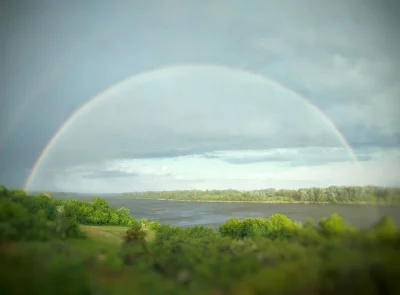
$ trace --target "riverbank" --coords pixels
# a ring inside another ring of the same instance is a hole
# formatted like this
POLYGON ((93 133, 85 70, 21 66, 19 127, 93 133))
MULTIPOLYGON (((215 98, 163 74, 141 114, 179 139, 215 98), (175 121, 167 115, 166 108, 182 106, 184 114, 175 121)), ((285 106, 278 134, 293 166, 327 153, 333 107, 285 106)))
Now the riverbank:
POLYGON ((209 202, 232 203, 255 203, 278 204, 319 204, 323 205, 332 204, 340 205, 344 204, 359 205, 383 205, 400 204, 400 188, 366 186, 362 187, 348 186, 330 186, 332 187, 320 188, 315 187, 307 188, 300 188, 296 190, 280 189, 276 189, 272 188, 268 189, 253 190, 245 191, 232 189, 218 190, 186 190, 164 191, 128 192, 119 194, 118 197, 132 199, 181 201, 192 202, 209 202))
POLYGON ((400 205, 400 204, 396 203, 373 202, 345 202, 331 203, 327 202, 301 201, 281 201, 277 200, 269 201, 261 201, 241 200, 237 201, 217 200, 199 200, 201 199, 195 200, 192 199, 188 200, 179 199, 147 198, 117 197, 117 199, 132 200, 165 201, 183 202, 200 203, 238 203, 261 204, 288 204, 321 205, 367 205, 371 206, 374 205, 385 206, 400 205))

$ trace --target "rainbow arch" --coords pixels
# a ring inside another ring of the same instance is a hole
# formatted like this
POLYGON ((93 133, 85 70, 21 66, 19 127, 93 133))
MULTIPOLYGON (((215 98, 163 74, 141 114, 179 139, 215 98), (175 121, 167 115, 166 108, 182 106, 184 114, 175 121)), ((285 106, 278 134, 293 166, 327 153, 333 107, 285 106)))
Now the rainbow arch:
POLYGON ((322 120, 327 124, 338 139, 346 148, 352 160, 352 162, 358 164, 358 159, 353 149, 339 129, 327 115, 307 98, 279 82, 259 73, 254 72, 238 68, 231 67, 224 65, 214 64, 194 63, 192 64, 176 64, 169 66, 161 67, 139 73, 128 77, 118 82, 111 85, 97 95, 91 98, 73 113, 59 128, 54 134, 40 154, 24 183, 23 189, 27 190, 36 172, 39 168, 42 161, 57 139, 64 130, 68 129, 75 119, 81 115, 90 108, 90 106, 110 91, 129 81, 148 81, 152 80, 152 75, 159 72, 165 71, 191 68, 206 69, 221 69, 238 72, 245 73, 263 81, 272 86, 281 88, 292 95, 319 115, 322 120))

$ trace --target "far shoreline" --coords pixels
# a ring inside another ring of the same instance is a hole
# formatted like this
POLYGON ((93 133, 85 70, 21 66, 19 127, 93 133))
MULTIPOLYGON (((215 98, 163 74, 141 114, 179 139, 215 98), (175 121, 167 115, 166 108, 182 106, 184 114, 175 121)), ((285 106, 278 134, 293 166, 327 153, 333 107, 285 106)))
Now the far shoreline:
POLYGON ((178 202, 201 203, 238 203, 261 204, 291 204, 314 205, 356 205, 363 206, 361 205, 367 206, 365 205, 372 206, 376 205, 379 206, 399 206, 400 204, 392 203, 380 203, 358 202, 334 203, 324 202, 302 201, 246 201, 235 201, 213 200, 186 200, 178 199, 146 198, 141 198, 121 197, 119 196, 115 198, 118 199, 142 200, 155 201, 173 201, 178 202))

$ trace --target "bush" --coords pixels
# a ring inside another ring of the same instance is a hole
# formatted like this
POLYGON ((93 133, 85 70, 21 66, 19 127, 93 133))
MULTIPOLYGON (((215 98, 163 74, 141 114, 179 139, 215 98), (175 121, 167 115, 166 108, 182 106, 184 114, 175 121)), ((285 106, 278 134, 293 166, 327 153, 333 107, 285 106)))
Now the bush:
POLYGON ((288 239, 294 236, 301 227, 297 224, 293 222, 285 216, 280 214, 273 214, 269 219, 258 218, 254 219, 250 218, 245 219, 241 222, 239 219, 235 218, 230 219, 220 226, 219 231, 222 236, 228 236, 233 238, 256 237, 262 237, 272 239, 288 239))
POLYGON ((40 240, 44 241, 57 237, 65 239, 66 238, 84 238, 85 234, 80 231, 79 225, 76 220, 63 216, 65 215, 55 217, 56 220, 49 219, 46 209, 39 206, 31 205, 37 200, 40 204, 43 200, 40 199, 32 201, 24 201, 23 198, 29 198, 27 197, 22 197, 17 199, 4 198, 0 199, 0 242, 5 242, 25 240, 40 240), (24 207, 26 204, 28 208, 24 207))
POLYGON ((1 242, 24 240, 33 240, 38 239, 45 240, 50 238, 51 234, 51 229, 46 218, 45 213, 41 211, 35 214, 30 214, 27 209, 22 206, 21 204, 15 203, 7 199, 0 199, 0 232, 1 242))
POLYGON ((222 236, 225 236, 235 238, 240 238, 244 237, 242 231, 241 225, 241 221, 237 218, 233 218, 228 220, 219 227, 219 231, 222 236))
POLYGON ((346 225, 343 220, 338 214, 334 213, 328 218, 322 218, 320 222, 319 223, 319 232, 323 235, 327 236, 328 237, 332 237, 349 233, 353 232, 353 228, 350 228, 352 227, 346 225))

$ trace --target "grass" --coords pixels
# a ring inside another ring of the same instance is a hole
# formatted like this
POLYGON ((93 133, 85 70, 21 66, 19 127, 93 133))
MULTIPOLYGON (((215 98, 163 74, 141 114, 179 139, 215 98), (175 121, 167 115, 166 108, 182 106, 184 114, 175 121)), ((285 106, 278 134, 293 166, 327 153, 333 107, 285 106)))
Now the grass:
POLYGON ((123 234, 127 231, 128 227, 116 226, 98 226, 80 225, 81 229, 88 234, 88 239, 74 239, 68 240, 65 242, 74 249, 85 257, 90 258, 103 254, 113 253, 117 253, 119 251, 123 238, 123 234))
POLYGON ((93 240, 98 241, 105 243, 109 243, 113 244, 122 242, 122 238, 124 234, 128 229, 128 227, 116 226, 97 226, 81 225, 81 229, 88 234, 88 237, 93 240))
MULTIPOLYGON (((81 225, 81 229, 88 234, 88 239, 82 240, 73 239, 64 241, 72 250, 79 254, 86 263, 85 272, 92 286, 92 289, 99 292, 99 294, 131 294, 132 290, 143 290, 142 295, 159 294, 163 287, 157 284, 165 280, 160 275, 150 272, 146 264, 142 266, 138 265, 134 268, 124 266, 120 256, 121 245, 123 241, 123 236, 129 227, 115 226, 97 226, 81 225)), ((177 287, 175 281, 171 281, 166 283, 171 288, 164 294, 181 294, 175 293, 177 287)))

